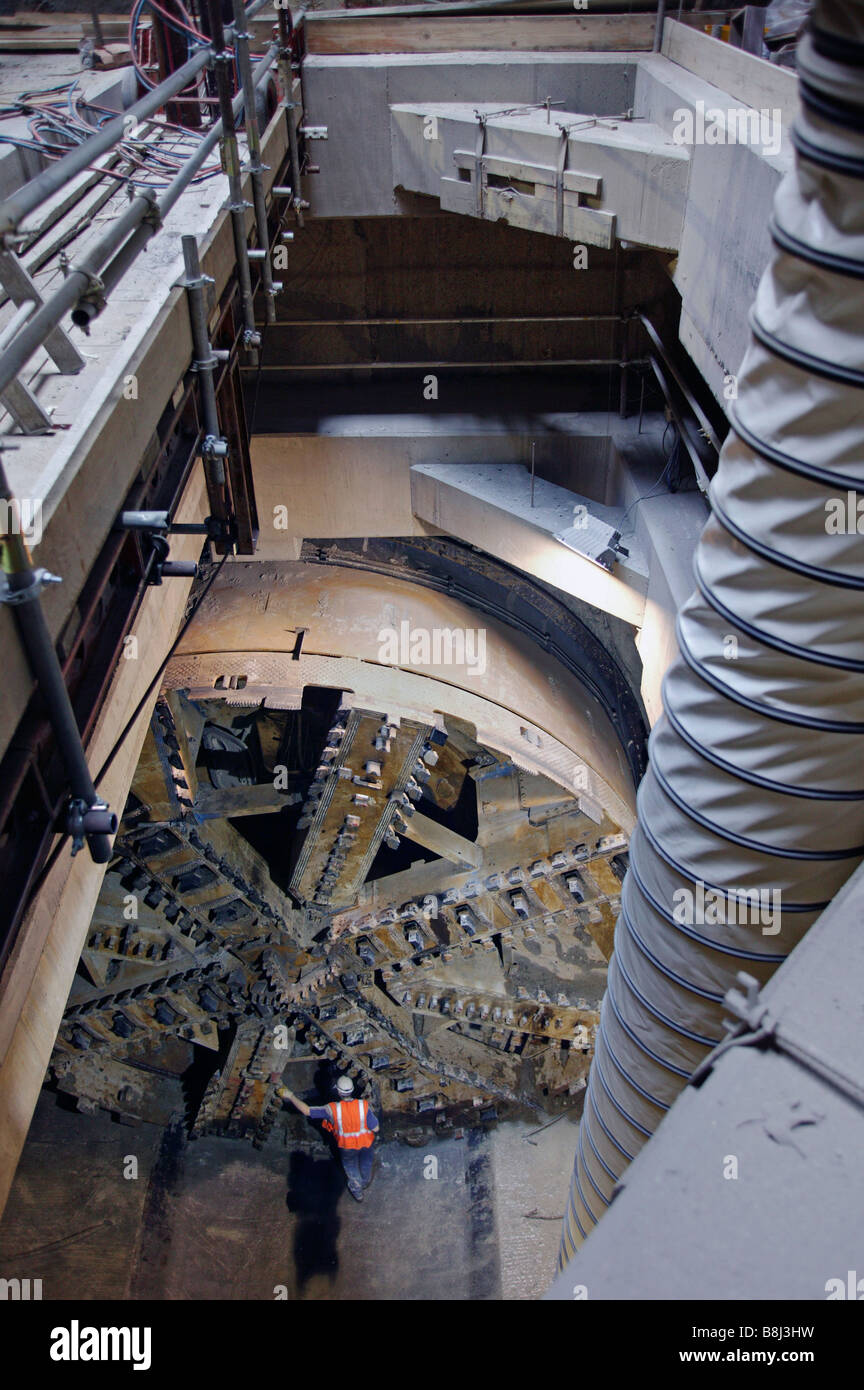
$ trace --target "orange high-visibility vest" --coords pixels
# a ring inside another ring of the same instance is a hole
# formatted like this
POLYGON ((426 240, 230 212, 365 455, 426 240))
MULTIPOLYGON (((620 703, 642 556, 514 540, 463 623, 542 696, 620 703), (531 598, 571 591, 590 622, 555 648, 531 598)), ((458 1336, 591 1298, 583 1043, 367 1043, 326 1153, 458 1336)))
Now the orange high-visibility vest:
POLYGON ((371 1146, 374 1141, 374 1132, 366 1126, 368 1103, 364 1100, 352 1100, 331 1103, 328 1108, 336 1123, 323 1122, 323 1127, 334 1134, 339 1148, 360 1149, 371 1146))

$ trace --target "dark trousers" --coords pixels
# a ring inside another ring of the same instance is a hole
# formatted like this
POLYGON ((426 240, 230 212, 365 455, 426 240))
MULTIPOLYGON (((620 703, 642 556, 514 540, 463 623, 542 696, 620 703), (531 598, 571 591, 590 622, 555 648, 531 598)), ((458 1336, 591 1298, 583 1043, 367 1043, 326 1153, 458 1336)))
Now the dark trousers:
POLYGON ((364 1189, 371 1182, 373 1162, 373 1145, 360 1149, 340 1148, 340 1155, 342 1163, 349 1185, 364 1189))

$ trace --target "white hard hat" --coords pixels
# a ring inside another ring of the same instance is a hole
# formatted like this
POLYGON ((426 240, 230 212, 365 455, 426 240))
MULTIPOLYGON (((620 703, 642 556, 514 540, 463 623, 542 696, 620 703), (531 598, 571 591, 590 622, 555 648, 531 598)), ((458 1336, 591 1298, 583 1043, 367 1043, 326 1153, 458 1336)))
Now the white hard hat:
POLYGON ((349 1095, 353 1093, 354 1087, 353 1082, 349 1076, 343 1074, 339 1076, 336 1085, 337 1092, 342 1095, 349 1095))

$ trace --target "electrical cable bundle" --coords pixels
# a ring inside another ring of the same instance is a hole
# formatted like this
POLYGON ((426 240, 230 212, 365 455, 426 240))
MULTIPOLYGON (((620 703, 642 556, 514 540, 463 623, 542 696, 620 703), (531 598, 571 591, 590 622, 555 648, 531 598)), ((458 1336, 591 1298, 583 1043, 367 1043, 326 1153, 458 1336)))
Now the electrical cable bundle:
MULTIPOLYGON (((69 82, 25 93, 0 108, 0 144, 10 144, 52 160, 59 159, 117 116, 117 110, 87 100, 79 87, 78 77, 69 82), (26 116, 28 135, 2 131, 3 121, 26 116)), ((207 130, 160 118, 151 120, 130 131, 115 148, 121 168, 105 167, 96 170, 101 176, 139 188, 162 190, 168 187, 207 130)), ((172 14, 157 0, 136 0, 129 20, 129 46, 131 61, 140 84, 151 91, 172 71, 169 54, 165 57, 170 71, 159 74, 155 62, 152 26, 141 25, 144 12, 148 8, 164 27, 185 40, 184 62, 210 41, 181 1, 175 0, 177 14, 172 14)), ((191 87, 172 99, 172 103, 197 104, 207 108, 216 107, 217 97, 202 94, 191 87)), ((198 185, 222 173, 219 161, 204 166, 191 181, 198 185)), ((235 88, 240 84, 235 71, 235 88)))
MULTIPOLYGON (((140 83, 148 90, 154 90, 159 80, 153 80, 148 74, 147 68, 156 68, 153 56, 152 28, 144 29, 140 28, 143 12, 147 7, 159 18, 165 28, 185 40, 186 48, 184 61, 193 55, 198 47, 208 44, 209 39, 196 25, 181 0, 174 0, 179 14, 173 15, 155 0, 136 0, 130 15, 128 34, 128 44, 132 63, 140 83)), ((173 99, 175 103, 214 105, 216 99, 212 97, 203 97, 190 88, 173 99)), ((163 78, 171 75, 169 70, 162 74, 163 78)))
MULTIPOLYGON (((49 160, 62 158, 71 149, 84 142, 107 122, 117 118, 116 110, 85 100, 76 80, 38 92, 22 94, 15 102, 0 108, 0 143, 11 144, 38 154, 49 160), (29 137, 3 132, 2 121, 26 116, 29 137)), ((129 170, 125 173, 105 167, 96 170, 100 175, 134 185, 157 190, 167 188, 204 134, 164 120, 154 120, 149 123, 149 135, 145 124, 133 129, 114 148, 129 170)), ((199 184, 220 173, 220 164, 216 162, 202 168, 192 181, 199 184)))
MULTIPOLYGON (((156 67, 152 52, 152 29, 141 29, 140 25, 144 10, 148 9, 158 16, 164 27, 186 41, 184 61, 193 55, 200 46, 210 44, 209 36, 202 31, 181 0, 173 0, 178 13, 172 14, 156 0, 137 0, 130 15, 128 44, 133 65, 140 82, 148 89, 153 89, 159 84, 148 75, 147 69, 156 67)), ((201 96, 190 89, 174 99, 176 103, 215 105, 218 99, 214 96, 201 96)), ((239 88, 240 82, 235 63, 234 82, 235 90, 239 88)), ((225 51, 233 56, 233 49, 229 47, 225 51)), ((162 74, 163 78, 170 75, 170 65, 169 70, 162 74)), ((263 55, 251 54, 253 58, 263 55)))

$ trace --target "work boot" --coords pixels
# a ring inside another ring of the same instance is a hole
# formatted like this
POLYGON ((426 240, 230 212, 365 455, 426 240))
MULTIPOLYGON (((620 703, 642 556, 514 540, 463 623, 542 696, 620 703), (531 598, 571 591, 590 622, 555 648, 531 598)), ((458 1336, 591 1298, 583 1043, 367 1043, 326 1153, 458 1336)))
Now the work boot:
POLYGON ((350 1181, 348 1183, 348 1190, 357 1202, 362 1202, 363 1198, 363 1189, 357 1184, 350 1181))

